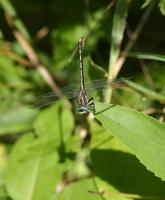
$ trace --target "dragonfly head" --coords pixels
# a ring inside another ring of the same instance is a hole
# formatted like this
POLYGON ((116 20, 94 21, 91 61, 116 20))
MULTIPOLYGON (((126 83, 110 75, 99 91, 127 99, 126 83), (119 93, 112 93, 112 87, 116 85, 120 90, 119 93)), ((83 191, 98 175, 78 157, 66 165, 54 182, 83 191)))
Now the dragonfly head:
POLYGON ((89 109, 86 107, 82 107, 84 106, 77 108, 77 111, 81 113, 81 114, 86 113, 87 113, 89 109))

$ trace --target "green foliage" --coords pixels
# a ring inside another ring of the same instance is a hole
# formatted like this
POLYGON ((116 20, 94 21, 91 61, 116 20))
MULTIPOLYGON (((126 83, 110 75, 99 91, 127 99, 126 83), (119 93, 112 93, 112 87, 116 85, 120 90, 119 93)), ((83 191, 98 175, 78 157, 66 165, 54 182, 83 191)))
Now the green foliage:
MULTIPOLYGON (((140 52, 133 52, 129 53, 125 56, 138 58, 142 59, 146 59, 158 61, 162 61, 165 62, 165 56, 163 55, 150 53, 144 52, 146 53, 140 52)), ((124 56, 124 51, 122 55, 124 56)))
MULTIPOLYGON (((165 15, 165 0, 159 0, 158 2, 158 6, 162 15, 165 15)), ((146 7, 152 0, 145 0, 144 5, 143 3, 142 8, 146 7)))
POLYGON ((145 200, 148 196, 154 199, 163 199, 165 195, 165 172, 164 168, 165 146, 165 128, 164 120, 165 84, 164 28, 165 0, 156 1, 153 11, 149 12, 151 0, 141 1, 137 0, 129 1, 124 0, 110 1, 82 1, 41 1, 37 3, 33 0, 28 2, 17 0, 13 2, 9 0, 0 0, 2 23, 0 33, 0 148, 0 200, 77 200, 108 199, 124 200, 140 198, 145 200), (79 37, 84 37, 83 58, 85 83, 86 85, 96 79, 111 79, 116 68, 116 62, 120 56, 124 61, 119 77, 132 77, 131 80, 123 79, 115 84, 115 88, 107 88, 103 91, 104 85, 96 91, 88 90, 88 98, 93 97, 96 102, 96 112, 93 119, 89 114, 81 115, 75 111, 77 107, 76 98, 71 100, 61 100, 46 108, 34 109, 34 105, 40 94, 47 93, 43 99, 58 97, 57 93, 52 93, 51 88, 62 87, 77 82, 78 86, 68 86, 71 90, 66 96, 72 94, 73 90, 79 87, 80 78, 78 49, 76 49, 79 37), (128 43, 132 47, 131 52, 123 52, 128 43), (110 98, 112 93, 112 104, 100 103, 110 98), (150 113, 150 117, 141 112, 150 113), (37 54, 38 63, 34 62, 37 54), (157 7, 158 6, 162 14, 161 16, 157 7), (57 84, 52 87, 53 83, 57 84))
POLYGON ((146 7, 151 1, 152 0, 145 0, 144 5, 143 3, 142 8, 146 7))
POLYGON ((163 16, 164 15, 165 17, 165 0, 160 0, 158 5, 159 5, 160 10, 163 16))
POLYGON ((62 200, 66 198, 67 197, 69 199, 78 199, 82 200, 85 199, 96 200, 100 200, 102 199, 101 195, 92 195, 88 192, 89 188, 94 191, 97 189, 97 188, 93 180, 91 179, 82 179, 81 181, 71 184, 63 191, 58 195, 51 198, 51 200, 62 200))
POLYGON ((114 105, 105 104, 97 103, 97 112, 96 117, 103 125, 106 128, 110 131, 112 135, 116 136, 119 139, 130 148, 147 168, 152 171, 158 176, 164 180, 165 180, 164 171, 164 158, 163 160, 164 154, 164 137, 165 125, 164 123, 160 123, 155 120, 154 119, 143 114, 130 109, 114 105))
POLYGON ((26 107, 18 107, 20 108, 11 109, 7 112, 1 114, 0 117, 0 135, 3 134, 21 133, 25 131, 30 131, 28 130, 32 129, 32 123, 35 118, 36 118, 37 114, 37 110, 32 110, 26 107))
POLYGON ((123 34, 125 27, 126 23, 127 11, 127 2, 124 0, 118 0, 117 3, 113 19, 112 31, 111 38, 111 47, 109 61, 109 77, 111 77, 113 73, 116 60, 117 60, 118 53, 118 49, 122 39, 123 39, 123 34))
MULTIPOLYGON (((111 46, 109 58, 108 75, 108 79, 111 80, 113 79, 113 75, 115 64, 117 60, 118 56, 118 51, 122 38, 123 40, 123 35, 126 23, 127 11, 127 1, 123 0, 119 0, 116 5, 115 12, 113 18, 112 30, 111 37, 111 46)), ((105 95, 105 101, 108 102, 109 102, 110 96, 111 96, 111 92, 112 91, 108 90, 105 95)))
POLYGON ((157 93, 152 90, 148 88, 145 88, 145 87, 135 83, 129 80, 125 80, 124 82, 129 86, 134 89, 146 95, 147 96, 151 97, 149 98, 157 99, 163 102, 165 101, 165 96, 157 93))
POLYGON ((72 114, 60 103, 44 111, 39 115, 34 123, 34 131, 22 136, 13 148, 10 156, 9 163, 10 167, 7 174, 6 185, 8 191, 10 195, 13 199, 48 199, 51 194, 57 185, 59 184, 62 177, 63 173, 67 168, 71 161, 69 155, 75 152, 69 152, 68 142, 71 137, 71 135, 74 125, 72 114), (65 122, 65 126, 61 125, 65 122), (56 117, 58 114, 58 118, 56 117))
MULTIPOLYGON (((99 126, 92 122, 92 135, 93 133, 92 148, 91 155, 93 164, 94 176, 94 181, 98 189, 94 191, 105 191, 105 193, 104 198, 107 199, 133 199, 136 197, 132 195, 128 198, 126 195, 125 197, 117 191, 136 194, 140 194, 141 198, 143 199, 142 195, 147 195, 149 192, 152 197, 158 200, 158 196, 164 196, 164 187, 165 183, 158 178, 153 175, 153 173, 149 172, 132 154, 129 148, 125 145, 123 140, 118 140, 110 134, 115 134, 114 130, 106 130, 102 127, 99 126), (106 193, 106 191, 110 191, 112 192, 106 193), (104 169, 101 167, 104 166, 104 169)), ((98 117, 105 114, 104 111, 98 115, 98 117)), ((104 105, 98 104, 98 110, 100 105, 100 107, 104 107, 104 105)), ((114 118, 118 121, 118 117, 114 118)), ((111 108, 115 110, 115 107, 111 108)))

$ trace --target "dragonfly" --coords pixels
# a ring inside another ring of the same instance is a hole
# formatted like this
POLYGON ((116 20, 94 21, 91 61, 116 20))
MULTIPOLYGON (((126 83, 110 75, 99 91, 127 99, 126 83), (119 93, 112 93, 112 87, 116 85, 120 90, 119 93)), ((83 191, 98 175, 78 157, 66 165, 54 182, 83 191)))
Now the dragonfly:
POLYGON ((78 92, 78 96, 77 100, 79 105, 79 108, 77 108, 77 112, 78 111, 81 113, 85 113, 89 111, 90 110, 94 112, 96 111, 95 108, 94 100, 92 96, 90 99, 88 99, 86 90, 84 81, 83 64, 83 52, 84 42, 83 38, 80 38, 78 44, 79 53, 80 59, 80 91, 78 92))
MULTIPOLYGON (((82 37, 81 37, 78 42, 78 46, 80 61, 80 84, 74 84, 74 83, 70 85, 60 89, 60 92, 65 98, 70 99, 77 97, 77 101, 79 106, 77 109, 78 112, 82 114, 87 113, 91 110, 94 114, 96 112, 94 100, 93 96, 88 99, 88 97, 87 93, 88 93, 91 91, 98 89, 110 87, 117 87, 121 88, 122 87, 121 83, 123 83, 123 80, 121 79, 113 81, 107 84, 107 80, 105 79, 93 80, 91 84, 89 84, 91 85, 86 87, 85 85, 83 65, 83 53, 84 41, 82 37), (119 84, 120 82, 120 86, 119 84)), ((60 99, 60 96, 54 92, 49 92, 45 94, 39 96, 38 99, 33 107, 35 108, 39 108, 47 106, 54 103, 56 101, 60 99)))

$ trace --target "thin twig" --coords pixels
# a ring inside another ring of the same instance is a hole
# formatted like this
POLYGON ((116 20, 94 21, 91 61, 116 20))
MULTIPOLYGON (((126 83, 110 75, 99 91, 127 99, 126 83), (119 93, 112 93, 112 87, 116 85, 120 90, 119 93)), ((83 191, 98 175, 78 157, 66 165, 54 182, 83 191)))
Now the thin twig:
POLYGON ((159 122, 163 122, 165 118, 165 106, 164 106, 161 117, 159 118, 159 122))
POLYGON ((106 70, 103 70, 105 69, 94 62, 91 56, 88 56, 91 64, 92 65, 101 71, 106 75, 103 76, 108 77, 108 72, 107 74, 106 70))
POLYGON ((148 84, 153 90, 154 88, 153 81, 151 76, 145 63, 144 60, 138 60, 140 64, 142 70, 148 84))
POLYGON ((131 50, 137 39, 144 26, 144 25, 148 19, 154 6, 156 2, 156 0, 153 0, 148 7, 145 12, 140 21, 135 30, 131 35, 130 39, 127 44, 125 48, 124 49, 125 54, 124 58, 123 56, 118 59, 115 65, 113 74, 113 78, 116 78, 123 65, 125 62, 127 53, 131 50))
POLYGON ((150 108, 146 110, 143 110, 142 113, 148 115, 155 113, 156 111, 157 113, 157 108, 150 108))
POLYGON ((32 63, 28 60, 19 56, 13 52, 12 51, 1 48, 0 49, 0 54, 6 55, 11 58, 18 62, 19 63, 25 66, 33 68, 34 67, 32 63))
POLYGON ((33 39, 34 42, 37 42, 45 37, 49 32, 49 28, 48 27, 44 27, 42 28, 38 31, 36 35, 33 39))
POLYGON ((148 196, 137 194, 122 193, 112 192, 100 191, 102 192, 94 191, 87 191, 92 194, 105 195, 115 196, 124 197, 132 198, 137 199, 141 199, 156 200, 154 199, 159 200, 165 200, 165 197, 152 196, 148 196))

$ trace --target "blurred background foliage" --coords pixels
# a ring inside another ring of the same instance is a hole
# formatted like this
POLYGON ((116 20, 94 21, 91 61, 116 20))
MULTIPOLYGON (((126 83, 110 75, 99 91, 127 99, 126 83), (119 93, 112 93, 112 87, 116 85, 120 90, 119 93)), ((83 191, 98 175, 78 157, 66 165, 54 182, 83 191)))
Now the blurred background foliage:
MULTIPOLYGON (((108 71, 110 48, 114 41, 111 41, 111 34, 113 26, 113 17, 115 10, 115 3, 110 10, 105 10, 111 1, 107 0, 102 1, 98 0, 74 0, 70 1, 64 0, 51 0, 43 1, 31 0, 27 1, 17 0, 12 1, 6 0, 0 0, 0 16, 1 20, 0 29, 0 200, 5 199, 10 199, 6 189, 10 183, 5 183, 5 174, 8 163, 9 157, 16 143, 18 150, 15 150, 12 156, 19 152, 17 141, 21 138, 20 144, 24 140, 30 140, 32 133, 40 135, 46 126, 48 129, 53 122, 47 124, 41 128, 45 120, 49 120, 49 117, 55 121, 59 118, 60 114, 46 111, 44 109, 29 109, 37 100, 38 96, 49 91, 56 90, 56 86, 59 88, 75 82, 79 82, 79 56, 77 51, 74 51, 80 37, 89 35, 85 41, 84 53, 85 79, 89 81, 95 79, 101 79, 105 78, 108 71), (40 128, 36 128, 36 123, 41 120, 40 128), (44 116, 44 112, 48 112, 47 116, 44 116)), ((124 89, 114 89, 113 94, 112 103, 123 105, 151 115, 158 120, 163 121, 165 112, 164 101, 154 97, 157 95, 165 96, 165 76, 164 59, 164 52, 165 40, 164 36, 165 26, 165 4, 164 0, 156 1, 150 13, 148 13, 146 21, 142 18, 151 4, 153 0, 132 0, 127 1, 128 13, 126 25, 121 45, 117 48, 121 53, 121 58, 126 45, 132 40, 131 35, 138 26, 138 24, 143 24, 141 30, 133 44, 133 48, 128 53, 120 71, 117 77, 131 77, 131 80, 139 86, 149 89, 149 94, 136 87, 129 85, 124 89), (139 59, 140 53, 148 53, 144 59, 139 59), (154 58, 150 59, 151 52, 154 58), (130 52, 136 53, 131 56, 130 52), (155 96, 150 93, 154 92, 155 96)), ((79 132, 83 123, 88 124, 86 125, 96 133, 104 132, 100 126, 94 122, 82 122, 82 118, 75 113, 69 114, 65 110, 66 114, 61 121, 63 127, 68 117, 73 118, 69 127, 70 133, 75 132, 79 132)), ((78 151, 81 141, 78 139, 73 139, 72 143, 76 140, 77 146, 73 144, 74 154, 78 151)), ((121 191, 125 192, 138 193, 138 189, 127 191, 123 189, 121 191)), ((12 199, 19 199, 8 189, 12 199)), ((111 153, 113 158, 113 151, 118 143, 117 141, 111 153)), ((91 156, 95 157, 98 152, 94 152, 91 156)), ((33 199, 43 199, 37 197, 33 199)), ((161 191, 157 192, 161 195, 161 191)))

